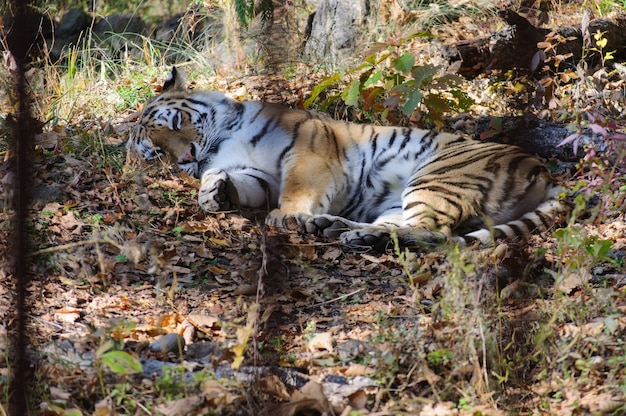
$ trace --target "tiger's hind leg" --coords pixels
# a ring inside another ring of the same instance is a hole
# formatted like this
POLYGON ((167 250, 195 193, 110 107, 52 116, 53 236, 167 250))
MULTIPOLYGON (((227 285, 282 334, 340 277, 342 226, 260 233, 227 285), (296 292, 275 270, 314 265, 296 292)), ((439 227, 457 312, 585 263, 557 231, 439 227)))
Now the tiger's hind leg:
POLYGON ((369 247, 373 246, 380 247, 386 246, 390 240, 390 232, 393 228, 399 230, 399 236, 415 230, 403 227, 403 218, 402 209, 398 207, 389 209, 382 214, 372 223, 365 223, 349 220, 343 217, 325 214, 312 216, 305 223, 306 232, 332 238, 340 237, 341 243, 349 247, 369 247))
POLYGON ((399 244, 403 246, 412 246, 416 245, 431 246, 439 245, 451 235, 451 229, 458 217, 454 214, 459 210, 449 209, 450 214, 444 216, 437 212, 434 206, 445 206, 448 202, 438 196, 431 194, 422 195, 418 192, 414 192, 409 202, 404 203, 404 208, 397 208, 388 210, 381 215, 371 224, 364 224, 360 227, 354 227, 341 235, 342 242, 348 246, 374 246, 378 248, 388 247, 392 238, 392 232, 396 236, 399 244))

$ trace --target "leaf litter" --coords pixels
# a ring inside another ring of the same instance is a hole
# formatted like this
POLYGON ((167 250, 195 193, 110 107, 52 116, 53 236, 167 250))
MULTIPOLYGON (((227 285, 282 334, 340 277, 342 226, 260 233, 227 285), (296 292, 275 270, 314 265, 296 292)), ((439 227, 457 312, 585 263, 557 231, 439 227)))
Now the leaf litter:
MULTIPOLYGON (((603 264, 603 271, 571 269, 557 284, 546 271, 559 263, 553 239, 543 235, 489 249, 457 252, 448 247, 426 252, 348 252, 334 241, 264 228, 262 211, 237 211, 214 214, 201 213, 196 202, 198 181, 159 163, 123 166, 122 132, 106 138, 107 163, 102 163, 102 154, 61 153, 72 139, 67 131, 55 131, 38 138, 42 150, 37 153, 33 183, 37 191, 31 208, 33 256, 33 273, 29 293, 32 330, 29 341, 39 361, 38 373, 50 384, 46 414, 61 415, 67 409, 79 408, 94 414, 140 413, 143 407, 168 415, 201 414, 210 411, 226 414, 347 414, 352 410, 368 414, 468 414, 463 408, 488 414, 503 414, 501 409, 525 411, 546 406, 574 414, 576 405, 590 412, 608 413, 624 405, 624 392, 617 387, 626 375, 623 346, 618 342, 626 332, 623 259, 625 247, 623 213, 605 224, 586 225, 588 233, 612 240, 617 264, 603 264), (540 338, 546 325, 554 325, 554 332, 546 335, 556 350, 564 350, 553 369, 556 380, 542 376, 541 358, 525 363, 521 356, 542 357, 541 345, 530 342, 527 334, 540 338), (497 332, 501 360, 489 358, 484 330, 497 332), (553 313, 567 305, 587 304, 588 313, 579 317, 568 311, 564 319, 553 313), (104 346, 124 353, 108 363, 98 351, 104 346), (559 372, 558 365, 585 379, 581 384, 559 372), (466 403, 459 391, 470 388, 474 397, 466 403), (161 348, 164 339, 185 348, 161 348), (121 393, 129 384, 136 390, 130 398, 121 393), (127 371, 138 362, 142 364, 140 373, 127 371), (534 254, 544 244, 545 255, 534 254)), ((3 297, 12 294, 12 281, 4 275, 0 287, 3 297)), ((0 315, 5 323, 10 316, 10 303, 0 301, 0 315)), ((0 233, 4 247, 9 244, 5 225, 0 233)))

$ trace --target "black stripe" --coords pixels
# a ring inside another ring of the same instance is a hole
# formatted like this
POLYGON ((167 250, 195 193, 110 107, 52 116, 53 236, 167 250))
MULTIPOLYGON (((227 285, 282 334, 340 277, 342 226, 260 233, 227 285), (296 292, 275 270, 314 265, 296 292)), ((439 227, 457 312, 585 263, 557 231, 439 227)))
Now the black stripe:
POLYGON ((257 147, 256 146, 261 139, 266 135, 269 129, 269 127, 273 122, 274 120, 270 118, 266 122, 261 130, 255 135, 254 135, 250 141, 250 143, 253 147, 257 147))
POLYGON ((526 218, 520 218, 520 222, 521 221, 525 224, 529 231, 530 232, 531 232, 537 228, 539 226, 530 218, 526 218))
POLYGON ((254 123, 259 116, 263 111, 265 107, 266 106, 261 105, 258 111, 253 115, 252 116, 249 121, 250 124, 254 123))
MULTIPOLYGON (((432 213, 436 214, 436 216, 440 217, 449 218, 452 222, 453 225, 457 223, 459 218, 456 216, 452 215, 448 212, 439 210, 435 208, 431 205, 427 203, 423 202, 416 202, 413 206, 413 208, 418 205, 422 205, 427 207, 426 211, 419 212, 405 218, 405 222, 409 222, 412 219, 432 213)), ((438 224, 437 218, 435 218, 428 216, 428 218, 432 219, 438 224)), ((403 209, 405 213, 409 210, 406 208, 403 209)))
POLYGON ((371 143, 371 159, 374 160, 376 155, 377 145, 377 141, 379 137, 379 135, 380 134, 376 133, 371 137, 370 141, 371 143))
POLYGON ((505 224, 510 227, 512 229, 516 236, 519 236, 524 235, 524 234, 520 228, 517 225, 510 223, 505 224))
POLYGON ((242 116, 245 108, 243 104, 239 102, 234 102, 232 108, 234 108, 234 114, 232 114, 228 123, 224 125, 224 129, 231 131, 237 130, 239 129, 235 129, 235 126, 241 126, 244 120, 242 116))
POLYGON ((392 134, 389 140, 389 147, 392 147, 394 143, 397 136, 397 129, 394 129, 392 132, 392 134))
POLYGON ((545 213, 539 210, 535 210, 534 212, 540 219, 542 223, 546 229, 553 223, 553 218, 545 213))
POLYGON ((294 142, 292 142, 292 143, 285 147, 283 150, 280 154, 277 160, 277 165, 276 167, 279 172, 282 172, 282 162, 286 154, 293 148, 294 142))
POLYGON ((404 138, 399 148, 400 151, 403 150, 411 139, 411 137, 412 129, 408 128, 403 128, 402 131, 404 138))
MULTIPOLYGON (((493 238, 496 239, 502 239, 510 237, 503 229, 496 227, 494 227, 493 232, 493 238)), ((518 229, 517 235, 520 235, 518 229)))

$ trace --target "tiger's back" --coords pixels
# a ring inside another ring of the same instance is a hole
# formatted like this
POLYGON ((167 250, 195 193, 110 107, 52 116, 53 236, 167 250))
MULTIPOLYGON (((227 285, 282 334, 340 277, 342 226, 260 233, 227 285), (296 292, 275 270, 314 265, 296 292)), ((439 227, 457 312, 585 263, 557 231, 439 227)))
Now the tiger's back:
POLYGON ((474 141, 450 134, 410 128, 362 125, 338 121, 312 111, 290 109, 280 105, 257 102, 236 102, 217 92, 186 90, 178 73, 174 69, 160 96, 147 104, 128 143, 146 157, 160 152, 169 155, 182 169, 201 177, 200 205, 209 212, 231 208, 235 201, 245 206, 274 208, 265 220, 267 224, 283 228, 300 228, 308 232, 340 237, 346 245, 371 245, 387 240, 392 227, 405 245, 452 237, 458 229, 480 229, 456 240, 461 244, 473 238, 489 244, 493 237, 510 237, 548 226, 551 219, 564 208, 554 197, 559 192, 545 164, 514 146, 474 141))

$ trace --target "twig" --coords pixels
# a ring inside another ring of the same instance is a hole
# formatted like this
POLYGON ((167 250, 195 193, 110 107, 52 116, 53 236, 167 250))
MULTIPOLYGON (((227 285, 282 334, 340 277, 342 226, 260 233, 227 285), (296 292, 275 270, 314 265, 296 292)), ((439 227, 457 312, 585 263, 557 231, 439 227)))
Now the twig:
POLYGON ((116 247, 121 249, 122 247, 114 241, 107 239, 90 239, 82 241, 69 243, 57 246, 49 247, 35 251, 36 252, 31 253, 32 256, 60 251, 61 251, 84 245, 91 244, 99 244, 103 243, 106 244, 110 244, 116 247))
POLYGON ((325 301, 310 305, 305 307, 307 309, 313 308, 336 302, 342 300, 360 292, 364 290, 365 289, 361 288, 347 294, 339 296, 340 297, 335 298, 325 301))
MULTIPOLYGON (((76 334, 80 333, 76 330, 69 329, 62 325, 48 320, 43 319, 39 317, 29 314, 28 313, 29 318, 39 322, 56 328, 65 331, 69 331, 75 334, 76 334)), ((83 327, 88 328, 88 326, 84 324, 80 323, 74 323, 75 325, 79 325, 83 327)))

